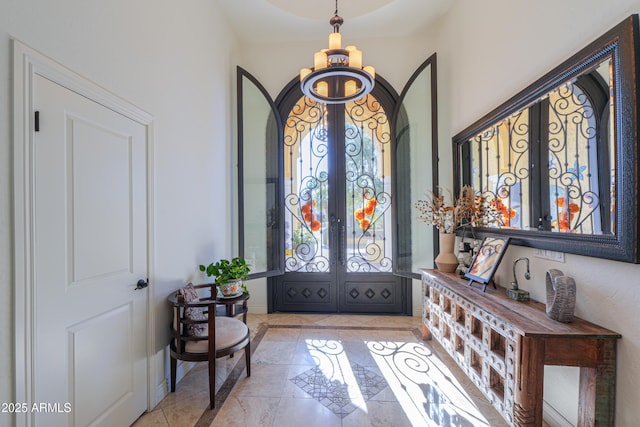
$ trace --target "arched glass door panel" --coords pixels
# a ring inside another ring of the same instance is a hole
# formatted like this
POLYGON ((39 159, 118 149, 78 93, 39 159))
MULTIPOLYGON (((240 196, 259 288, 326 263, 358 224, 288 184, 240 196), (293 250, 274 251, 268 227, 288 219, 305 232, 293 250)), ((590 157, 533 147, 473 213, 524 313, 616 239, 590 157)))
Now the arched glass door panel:
POLYGON ((332 261, 337 260, 349 272, 391 272, 393 260, 391 202, 391 136, 388 118, 383 108, 373 96, 346 104, 344 111, 344 134, 341 141, 331 141, 329 125, 331 120, 326 105, 314 103, 303 97, 298 101, 286 120, 284 133, 285 243, 285 272, 328 272, 332 261), (344 183, 344 193, 337 190, 335 196, 329 184, 329 162, 336 165, 334 170, 344 183), (344 145, 344 159, 329 159, 330 153, 339 152, 329 145, 344 145), (329 215, 330 203, 344 207, 346 213, 329 215), (339 194, 344 198, 340 202, 330 200, 339 194), (331 248, 332 244, 339 245, 332 256, 331 248))
POLYGON ((609 188, 600 188, 600 176, 599 168, 610 163, 610 159, 615 159, 615 152, 610 145, 599 141, 597 113, 589 98, 578 85, 570 83, 552 92, 549 96, 548 124, 549 142, 549 166, 548 183, 552 221, 551 232, 569 232, 583 234, 603 234, 615 229, 615 216, 608 212, 601 213, 602 202, 607 200, 615 186, 615 170, 606 170, 601 174, 610 179, 609 188), (604 159, 599 158, 598 144, 610 147, 608 152, 604 151, 604 159), (610 216, 610 222, 602 221, 610 216))
POLYGON ((251 278, 271 276, 282 273, 280 250, 280 236, 281 226, 279 216, 279 198, 280 194, 278 160, 270 153, 277 152, 282 133, 277 109, 266 91, 255 78, 239 66, 237 70, 238 110, 238 185, 239 189, 238 218, 238 235, 239 255, 246 258, 251 267, 251 278))
POLYGON ((345 154, 346 216, 345 265, 348 272, 391 272, 393 264, 393 233, 392 206, 391 132, 388 117, 381 105, 372 96, 348 104, 345 109, 345 154))
POLYGON ((329 142, 326 124, 326 106, 311 101, 303 97, 296 103, 284 125, 284 159, 285 253, 285 272, 328 272, 330 264, 328 207, 329 201, 328 164, 329 142))
POLYGON ((415 72, 402 92, 399 103, 396 108, 394 129, 396 138, 395 153, 395 171, 397 184, 395 193, 397 210, 397 231, 396 274, 419 279, 421 268, 433 268, 435 255, 437 254, 437 233, 433 227, 428 227, 418 219, 414 205, 415 201, 423 198, 426 192, 437 190, 438 182, 437 92, 436 67, 436 54, 432 54, 415 72))

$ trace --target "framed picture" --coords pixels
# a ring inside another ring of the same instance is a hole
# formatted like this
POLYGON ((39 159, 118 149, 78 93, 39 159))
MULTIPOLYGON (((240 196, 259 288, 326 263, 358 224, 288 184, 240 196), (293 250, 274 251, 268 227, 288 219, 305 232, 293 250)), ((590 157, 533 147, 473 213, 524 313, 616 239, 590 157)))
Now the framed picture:
MULTIPOLYGON (((492 282, 493 276, 505 252, 509 242, 509 237, 496 236, 494 237, 486 237, 483 241, 481 246, 475 255, 465 277, 469 279, 469 287, 474 281, 484 285, 482 290, 485 291, 488 283, 492 282)), ((497 286, 493 283, 494 288, 497 286)))

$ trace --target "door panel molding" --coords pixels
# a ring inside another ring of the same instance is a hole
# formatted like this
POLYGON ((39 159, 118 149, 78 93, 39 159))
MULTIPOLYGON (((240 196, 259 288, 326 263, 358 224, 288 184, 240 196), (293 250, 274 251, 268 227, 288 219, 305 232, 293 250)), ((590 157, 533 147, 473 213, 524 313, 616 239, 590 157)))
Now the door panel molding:
MULTIPOLYGON (((14 234, 13 238, 14 254, 15 312, 14 316, 15 336, 15 398, 17 402, 33 403, 34 364, 32 360, 35 326, 34 270, 33 185, 34 161, 33 157, 34 125, 33 114, 33 82, 36 76, 41 76, 100 105, 144 126, 146 133, 145 139, 146 171, 146 217, 147 273, 151 283, 147 295, 147 367, 148 410, 158 403, 157 382, 165 378, 156 378, 157 367, 151 351, 155 347, 155 314, 152 308, 154 260, 153 165, 153 116, 17 40, 12 39, 13 59, 13 122, 14 234)), ((15 421, 17 426, 32 426, 35 418, 27 414, 18 414, 15 421)))
POLYGON ((93 317, 84 320, 69 328, 67 336, 71 369, 69 373, 68 383, 71 389, 71 406, 73 410, 73 424, 83 426, 98 422, 113 412, 121 410, 121 403, 134 391, 133 380, 134 362, 132 349, 134 344, 132 318, 133 304, 125 304, 93 317), (100 370, 108 372, 109 377, 120 379, 123 383, 123 387, 110 394, 108 388, 96 388, 95 383, 97 379, 95 361, 92 355, 97 349, 100 354, 110 354, 114 357, 106 359, 111 361, 115 360, 126 363, 125 370, 117 363, 100 363, 100 370), (105 338, 115 322, 126 335, 128 345, 118 346, 105 338), (102 414, 96 419, 92 418, 93 413, 102 414))
POLYGON ((132 219, 128 213, 135 194, 131 175, 134 161, 131 135, 122 134, 112 129, 108 129, 78 116, 67 113, 66 127, 65 131, 67 138, 67 165, 66 169, 69 203, 67 214, 69 261, 69 286, 75 286, 92 278, 113 276, 127 273, 133 274, 134 243, 132 219), (121 163, 117 170, 110 170, 104 160, 109 157, 121 163), (90 187, 86 184, 92 176, 98 177, 102 188, 95 188, 95 182, 90 187), (101 223, 109 226, 97 228, 91 226, 91 221, 97 217, 101 217, 101 223), (95 193, 110 195, 95 201, 95 193), (90 256, 90 250, 99 252, 97 256, 90 256), (96 247, 96 241, 106 242, 96 247), (110 257, 109 253, 114 253, 116 258, 110 257), (85 141, 91 141, 88 145, 85 141))

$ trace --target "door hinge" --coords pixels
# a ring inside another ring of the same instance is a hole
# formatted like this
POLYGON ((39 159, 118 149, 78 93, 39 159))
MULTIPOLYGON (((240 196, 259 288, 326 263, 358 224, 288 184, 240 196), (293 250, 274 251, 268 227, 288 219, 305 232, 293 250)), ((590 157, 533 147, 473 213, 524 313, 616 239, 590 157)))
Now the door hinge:
POLYGON ((40 122, 39 111, 35 111, 34 118, 34 128, 35 132, 39 132, 40 130, 40 122))

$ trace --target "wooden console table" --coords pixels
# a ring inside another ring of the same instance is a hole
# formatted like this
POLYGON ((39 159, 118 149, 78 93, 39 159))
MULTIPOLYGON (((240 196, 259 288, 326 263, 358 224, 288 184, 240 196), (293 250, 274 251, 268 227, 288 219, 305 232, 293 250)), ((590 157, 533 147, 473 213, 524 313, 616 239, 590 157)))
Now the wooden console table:
POLYGON ((516 426, 542 426, 544 365, 555 365, 580 367, 578 426, 613 426, 615 413, 616 344, 621 335, 578 318, 569 324, 552 320, 546 314, 544 304, 535 301, 521 302, 508 299, 504 288, 487 288, 485 293, 477 286, 468 286, 468 281, 451 274, 442 273, 436 270, 422 270, 423 304, 423 338, 435 337, 505 419, 510 424, 516 426))

